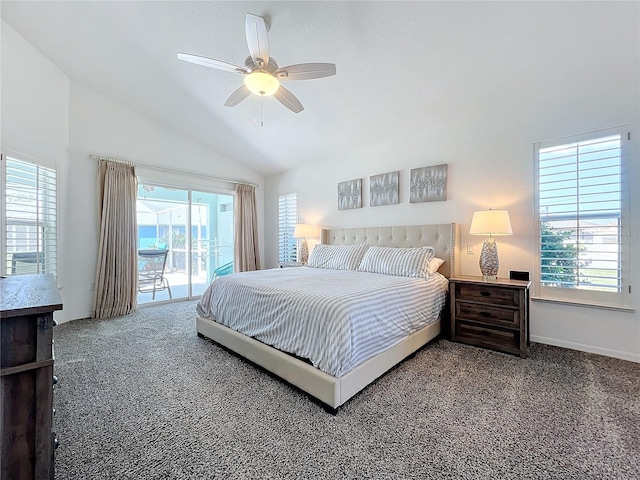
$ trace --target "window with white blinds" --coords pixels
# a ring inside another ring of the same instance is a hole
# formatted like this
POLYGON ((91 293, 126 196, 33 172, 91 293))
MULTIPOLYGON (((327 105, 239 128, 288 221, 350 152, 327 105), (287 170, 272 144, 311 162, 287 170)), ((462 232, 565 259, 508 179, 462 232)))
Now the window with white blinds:
POLYGON ((298 198, 297 193, 278 194, 278 231, 279 263, 297 262, 297 244, 296 240, 293 236, 295 226, 298 221, 298 198))
POLYGON ((3 153, 0 180, 3 191, 0 215, 2 219, 2 250, 0 260, 1 271, 6 275, 33 273, 51 273, 57 276, 57 169, 48 168, 11 153, 3 153))
POLYGON ((627 275, 628 241, 625 244, 628 204, 623 172, 623 163, 629 134, 622 127, 552 142, 535 144, 536 180, 538 274, 536 281, 536 295, 544 298, 616 306, 628 306, 628 284, 627 275))

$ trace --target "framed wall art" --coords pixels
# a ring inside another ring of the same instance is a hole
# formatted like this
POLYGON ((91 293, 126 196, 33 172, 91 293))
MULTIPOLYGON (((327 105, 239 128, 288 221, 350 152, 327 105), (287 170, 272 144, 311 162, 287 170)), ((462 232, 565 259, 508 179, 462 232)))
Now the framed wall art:
POLYGON ((362 207, 362 179, 356 179, 338 183, 338 210, 342 210, 353 209, 362 207))
POLYGON ((377 206, 395 204, 399 204, 399 171, 396 171, 378 175, 370 176, 370 206, 377 206))
POLYGON ((410 203, 414 203, 438 201, 442 201, 446 200, 447 181, 447 164, 412 169, 410 175, 410 203))

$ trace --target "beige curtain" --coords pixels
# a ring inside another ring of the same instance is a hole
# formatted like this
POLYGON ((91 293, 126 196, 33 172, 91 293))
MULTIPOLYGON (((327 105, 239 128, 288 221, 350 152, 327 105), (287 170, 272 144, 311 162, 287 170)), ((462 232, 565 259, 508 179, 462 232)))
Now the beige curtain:
POLYGON ((94 306, 92 314, 93 318, 105 318, 128 314, 137 308, 137 229, 136 206, 137 180, 133 164, 122 162, 101 160, 99 164, 98 183, 98 203, 99 235, 98 257, 94 297, 94 306))
POLYGON ((255 192, 255 187, 239 183, 236 187, 236 196, 234 204, 234 224, 235 228, 234 235, 234 268, 235 272, 251 271, 260 269, 260 263, 258 247, 257 214, 255 192))

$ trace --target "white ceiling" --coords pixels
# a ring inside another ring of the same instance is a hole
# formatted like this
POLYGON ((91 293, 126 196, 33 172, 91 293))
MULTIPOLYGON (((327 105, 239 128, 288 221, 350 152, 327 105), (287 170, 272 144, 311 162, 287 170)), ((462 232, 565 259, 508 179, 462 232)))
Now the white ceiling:
POLYGON ((60 2, 1 1, 2 18, 61 69, 68 76, 266 176, 310 163, 340 158, 385 140, 417 137, 420 132, 463 112, 466 104, 485 105, 489 113, 500 101, 505 91, 529 83, 543 86, 549 70, 566 62, 570 52, 586 39, 585 34, 567 34, 567 27, 576 21, 575 2, 225 2, 156 1, 60 2), (241 76, 180 61, 175 55, 181 51, 242 65, 248 54, 244 28, 246 13, 263 16, 268 22, 271 53, 280 66, 310 62, 336 63, 338 75, 321 79, 286 82, 286 87, 299 98, 306 110, 294 115, 272 98, 264 100, 264 127, 254 124, 260 101, 251 97, 232 109, 223 105, 227 97, 243 82, 241 76))

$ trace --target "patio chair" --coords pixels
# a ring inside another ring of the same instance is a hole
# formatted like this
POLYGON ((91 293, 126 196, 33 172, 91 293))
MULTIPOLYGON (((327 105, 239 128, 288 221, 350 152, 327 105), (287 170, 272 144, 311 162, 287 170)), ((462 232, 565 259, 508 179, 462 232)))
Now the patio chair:
POLYGON ((230 262, 221 266, 220 266, 213 271, 212 278, 212 282, 215 278, 233 273, 233 269, 234 267, 233 262, 230 262))
POLYGON ((164 277, 168 251, 165 249, 152 249, 148 250, 138 250, 138 291, 141 293, 152 293, 152 299, 155 300, 155 295, 157 291, 168 290, 169 297, 172 299, 171 289, 168 280, 164 277))
POLYGON ((16 252, 11 255, 11 274, 36 273, 44 273, 44 256, 42 252, 32 251, 34 252, 16 252))

